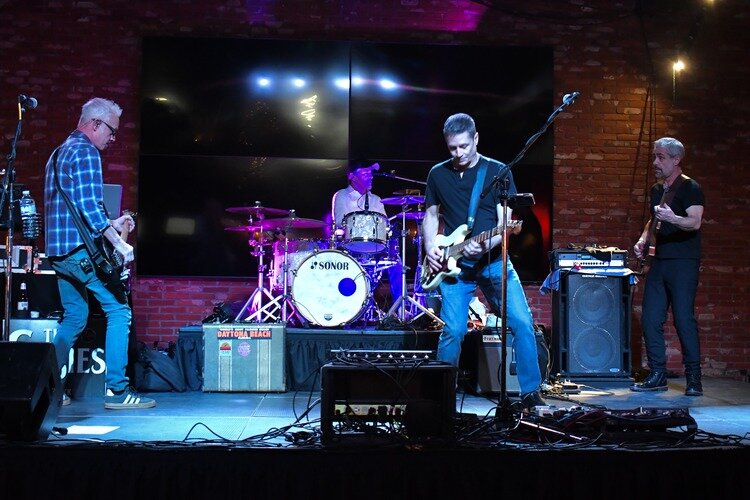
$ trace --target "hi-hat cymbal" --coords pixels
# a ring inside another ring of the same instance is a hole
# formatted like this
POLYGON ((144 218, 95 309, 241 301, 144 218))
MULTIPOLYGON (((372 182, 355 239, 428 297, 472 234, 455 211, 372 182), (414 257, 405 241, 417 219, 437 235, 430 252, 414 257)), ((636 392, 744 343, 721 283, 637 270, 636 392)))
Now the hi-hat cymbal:
POLYGON ((257 218, 268 216, 274 216, 289 215, 289 210, 278 209, 274 208, 265 207, 258 205, 254 206, 238 207, 231 207, 226 209, 227 212, 234 213, 247 214, 257 218))
POLYGON ((397 205, 420 204, 425 202, 425 196, 408 195, 403 196, 399 196, 395 197, 385 198, 381 200, 384 205, 397 205))
POLYGON ((264 231, 278 229, 298 229, 321 228, 327 224, 323 221, 319 220, 294 217, 284 217, 286 218, 266 219, 258 222, 251 226, 238 226, 225 228, 225 230, 234 231, 264 231))
POLYGON ((391 221, 395 221, 400 220, 403 216, 407 220, 419 220, 419 221, 423 220, 425 216, 425 212, 402 212, 395 215, 390 218, 391 221))

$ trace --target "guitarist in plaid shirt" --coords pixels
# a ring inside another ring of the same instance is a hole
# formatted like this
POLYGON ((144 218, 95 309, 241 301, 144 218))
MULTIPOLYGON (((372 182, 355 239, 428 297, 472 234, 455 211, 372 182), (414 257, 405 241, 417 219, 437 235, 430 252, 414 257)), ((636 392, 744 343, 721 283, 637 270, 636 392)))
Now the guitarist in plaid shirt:
MULTIPOLYGON (((66 376, 70 367, 68 363, 69 352, 88 321, 87 289, 91 292, 100 303, 107 319, 105 354, 106 372, 105 382, 106 388, 104 406, 108 409, 146 408, 155 406, 155 401, 136 393, 130 386, 126 374, 128 338, 132 313, 128 304, 117 299, 98 277, 66 203, 57 188, 55 169, 61 186, 80 214, 92 237, 102 236, 111 242, 126 264, 134 260, 133 247, 121 238, 120 231, 134 229, 134 220, 128 215, 109 221, 103 202, 101 151, 105 150, 115 139, 122 109, 114 102, 100 98, 94 98, 84 104, 77 128, 51 156, 46 165, 45 186, 45 233, 46 253, 56 274, 64 314, 54 339, 54 344, 62 379, 66 376)), ((64 395, 63 404, 69 404, 70 400, 64 395)))

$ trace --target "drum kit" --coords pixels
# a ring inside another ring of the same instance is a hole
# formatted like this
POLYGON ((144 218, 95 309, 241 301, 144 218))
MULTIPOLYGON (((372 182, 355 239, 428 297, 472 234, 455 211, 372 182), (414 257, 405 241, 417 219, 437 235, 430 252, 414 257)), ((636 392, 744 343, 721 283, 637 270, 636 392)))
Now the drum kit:
MULTIPOLYGON (((420 302, 407 295, 406 266, 402 266, 401 276, 403 295, 397 298, 387 314, 377 304, 373 296, 384 271, 406 260, 406 220, 421 222, 425 213, 409 210, 409 206, 423 204, 424 196, 404 195, 381 200, 387 205, 401 205, 403 211, 390 219, 381 213, 369 211, 359 211, 348 214, 343 218, 343 232, 332 230, 329 238, 323 236, 327 223, 321 220, 299 218, 294 211, 266 207, 257 202, 252 206, 226 208, 227 212, 246 216, 247 225, 228 227, 224 230, 249 233, 250 254, 258 259, 258 279, 257 286, 234 320, 263 323, 276 322, 324 327, 341 327, 361 323, 365 325, 379 322, 393 314, 403 322, 426 313, 441 321, 420 302), (401 230, 392 233, 391 222, 400 218, 401 230), (266 250, 272 247, 272 264, 266 266, 266 250)), ((421 254, 421 242, 418 229, 415 242, 421 254)), ((414 293, 418 293, 419 276, 416 276, 414 293)))

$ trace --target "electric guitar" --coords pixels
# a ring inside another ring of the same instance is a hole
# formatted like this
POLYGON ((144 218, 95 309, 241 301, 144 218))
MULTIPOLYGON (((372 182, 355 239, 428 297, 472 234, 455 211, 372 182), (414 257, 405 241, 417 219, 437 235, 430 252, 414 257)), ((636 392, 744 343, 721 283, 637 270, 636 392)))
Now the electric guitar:
MULTIPOLYGON (((483 232, 467 240, 464 240, 469 233, 467 224, 462 224, 448 236, 442 235, 437 235, 436 244, 443 252, 443 256, 441 260, 443 266, 440 271, 436 272, 431 270, 427 257, 425 257, 422 266, 422 273, 420 279, 420 283, 423 290, 429 291, 433 290, 447 277, 453 277, 458 275, 461 271, 457 264, 458 260, 462 257, 462 251, 466 244, 472 241, 481 243, 489 239, 502 233, 503 228, 499 226, 483 232)), ((518 220, 510 220, 507 225, 508 230, 520 231, 522 221, 518 220)))
POLYGON ((645 275, 650 271, 651 264, 656 251, 656 233, 660 230, 661 221, 657 221, 652 219, 649 224, 649 229, 644 247, 643 255, 640 261, 641 273, 645 275))
MULTIPOLYGON (((117 295, 122 293, 127 294, 128 290, 128 282, 130 275, 130 270, 125 267, 122 255, 116 251, 113 245, 106 237, 103 236, 94 240, 94 242, 103 257, 105 262, 95 263, 100 271, 99 276, 104 282, 105 286, 117 295)), ((126 242, 130 231, 127 225, 120 232, 120 237, 126 242)), ((136 213, 124 210, 122 215, 129 215, 135 220, 136 213)))
MULTIPOLYGON (((656 236, 659 231, 661 226, 661 222, 652 217, 649 224, 649 229, 644 247, 644 252, 640 262, 641 268, 641 273, 644 275, 648 273, 652 264, 652 261, 656 251, 656 236)), ((659 207, 666 207, 670 205, 678 189, 682 183, 687 177, 681 174, 673 182, 669 188, 665 188, 659 203, 659 207)))

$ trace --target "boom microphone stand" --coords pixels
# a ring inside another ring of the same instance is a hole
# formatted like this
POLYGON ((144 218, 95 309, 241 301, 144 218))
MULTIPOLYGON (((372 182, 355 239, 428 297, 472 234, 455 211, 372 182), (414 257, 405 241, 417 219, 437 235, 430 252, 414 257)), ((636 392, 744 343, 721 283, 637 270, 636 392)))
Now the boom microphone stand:
POLYGON ((13 208, 14 201, 13 194, 15 171, 16 146, 22 130, 23 115, 26 110, 36 108, 37 102, 36 98, 19 95, 17 104, 18 110, 18 120, 15 134, 11 142, 11 150, 6 158, 7 164, 3 181, 3 192, 0 196, 0 212, 7 202, 8 212, 6 241, 5 290, 5 310, 2 337, 5 342, 9 339, 10 331, 11 302, 12 280, 13 233, 14 231, 13 208))
MULTIPOLYGON (((509 421, 511 414, 510 407, 507 397, 507 378, 506 374, 507 352, 506 348, 507 336, 507 220, 509 179, 507 174, 523 157, 526 152, 547 129, 558 115, 579 96, 581 92, 572 92, 563 96, 563 102, 549 117, 541 129, 529 138, 523 148, 512 161, 502 168, 480 195, 483 199, 491 190, 499 188, 498 199, 503 202, 502 219, 502 263, 501 286, 501 355, 500 372, 501 392, 498 406, 496 410, 496 418, 501 421, 509 421), (502 188, 499 187, 502 182, 502 188)), ((521 201, 524 197, 528 200, 528 195, 516 195, 517 206, 527 205, 521 201)), ((533 196, 531 196, 531 204, 533 204, 533 196)))

